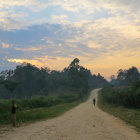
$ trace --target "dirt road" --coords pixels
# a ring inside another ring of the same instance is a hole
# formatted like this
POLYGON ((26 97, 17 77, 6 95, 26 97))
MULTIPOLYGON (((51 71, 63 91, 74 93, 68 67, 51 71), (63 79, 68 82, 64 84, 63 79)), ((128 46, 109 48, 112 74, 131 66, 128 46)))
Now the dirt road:
POLYGON ((97 94, 98 90, 93 90, 90 97, 87 102, 83 103, 71 110, 59 117, 45 121, 39 122, 18 128, 14 128, 13 130, 6 133, 2 135, 1 133, 0 138, 0 140, 140 140, 140 135, 135 132, 132 128, 120 120, 110 115, 99 110, 97 106, 93 107, 92 100, 94 96, 97 97, 97 94))

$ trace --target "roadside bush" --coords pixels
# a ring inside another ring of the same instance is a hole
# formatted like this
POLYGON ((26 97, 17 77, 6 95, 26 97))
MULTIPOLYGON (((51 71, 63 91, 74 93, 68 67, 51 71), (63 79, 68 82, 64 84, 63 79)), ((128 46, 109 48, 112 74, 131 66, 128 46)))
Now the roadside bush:
MULTIPOLYGON (((77 94, 62 94, 62 95, 50 97, 39 97, 30 99, 16 100, 15 101, 15 102, 17 106, 17 117, 19 122, 21 121, 28 120, 28 117, 30 121, 33 116, 34 120, 35 118, 39 118, 39 116, 32 115, 29 113, 29 116, 27 115, 28 113, 29 112, 33 110, 39 109, 47 107, 52 107, 56 105, 70 103, 79 102, 79 100, 81 100, 80 96, 77 94), (26 115, 26 119, 25 117, 26 115)), ((0 124, 7 124, 11 123, 11 100, 0 100, 0 124)), ((40 115, 34 112, 36 111, 33 111, 36 115, 40 115)))
POLYGON ((119 87, 118 89, 111 86, 106 87, 101 90, 101 95, 104 101, 110 104, 119 105, 120 105, 131 108, 140 108, 140 82, 138 82, 134 83, 131 87, 127 87, 123 89, 119 90, 119 87))

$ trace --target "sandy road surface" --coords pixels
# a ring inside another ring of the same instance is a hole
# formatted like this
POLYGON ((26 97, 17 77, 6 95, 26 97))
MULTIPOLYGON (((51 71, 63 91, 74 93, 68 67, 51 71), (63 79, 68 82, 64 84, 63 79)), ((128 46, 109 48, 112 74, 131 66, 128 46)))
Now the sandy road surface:
POLYGON ((93 106, 92 102, 93 96, 97 97, 97 94, 98 90, 93 90, 90 97, 87 102, 83 103, 71 110, 59 117, 45 121, 39 122, 18 128, 14 128, 13 130, 8 132, 4 134, 0 134, 0 140, 140 140, 140 135, 135 132, 132 128, 120 120, 108 114, 103 112, 96 107, 93 106))

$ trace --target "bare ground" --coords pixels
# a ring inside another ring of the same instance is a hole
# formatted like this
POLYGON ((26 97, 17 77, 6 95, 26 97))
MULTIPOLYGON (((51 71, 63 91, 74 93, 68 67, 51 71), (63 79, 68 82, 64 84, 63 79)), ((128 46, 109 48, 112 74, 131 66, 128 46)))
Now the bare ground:
POLYGON ((15 128, 5 133, 0 133, 0 140, 140 140, 140 134, 139 134, 130 126, 126 124, 122 121, 100 110, 97 106, 93 107, 92 101, 93 97, 97 97, 97 93, 99 89, 97 90, 93 90, 89 99, 87 102, 83 103, 71 110, 59 117, 45 121, 39 122, 25 126, 22 126, 18 128, 15 128))

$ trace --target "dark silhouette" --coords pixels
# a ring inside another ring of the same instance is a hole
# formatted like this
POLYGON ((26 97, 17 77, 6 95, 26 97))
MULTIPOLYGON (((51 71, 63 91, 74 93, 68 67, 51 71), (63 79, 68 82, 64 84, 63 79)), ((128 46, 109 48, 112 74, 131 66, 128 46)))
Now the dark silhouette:
POLYGON ((129 86, 135 82, 140 80, 140 74, 137 68, 133 66, 134 67, 132 67, 127 70, 120 69, 118 72, 116 78, 113 74, 111 77, 111 83, 110 81, 111 85, 118 86, 129 86))
POLYGON ((93 98, 93 103, 95 107, 96 101, 96 100, 97 99, 93 98))
POLYGON ((16 111, 17 107, 14 101, 12 101, 12 106, 11 110, 12 116, 12 124, 15 128, 16 124, 16 111))
POLYGON ((109 83, 99 74, 98 75, 92 74, 91 74, 90 70, 89 70, 85 68, 79 64, 80 60, 76 57, 70 64, 69 66, 65 68, 61 71, 51 70, 48 68, 37 68, 37 67, 27 63, 17 66, 15 70, 7 70, 0 72, 0 99, 18 98, 19 99, 26 98, 30 98, 34 96, 48 96, 53 93, 61 94, 70 93, 78 94, 76 95, 82 97, 87 93, 88 89, 103 87, 109 83))

